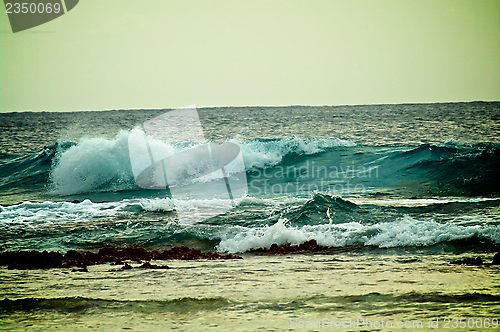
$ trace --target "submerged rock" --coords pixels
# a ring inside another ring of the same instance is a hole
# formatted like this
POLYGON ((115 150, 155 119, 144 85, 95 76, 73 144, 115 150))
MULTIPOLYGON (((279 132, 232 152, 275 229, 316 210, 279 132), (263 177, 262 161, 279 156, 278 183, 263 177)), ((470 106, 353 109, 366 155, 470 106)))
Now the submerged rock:
POLYGON ((328 248, 317 244, 316 240, 312 239, 303 243, 299 245, 295 246, 288 244, 284 244, 278 245, 275 243, 272 244, 269 249, 265 248, 261 248, 251 249, 247 251, 248 253, 269 254, 275 255, 280 254, 287 254, 296 252, 313 251, 320 251, 325 250, 328 248))
POLYGON ((133 269, 133 267, 127 263, 125 263, 121 268, 121 270, 126 270, 133 269))
POLYGON ((452 264, 466 265, 479 266, 484 265, 488 266, 495 265, 500 265, 500 252, 497 252, 494 256, 492 262, 488 264, 489 263, 484 263, 481 257, 471 258, 467 258, 455 260, 449 263, 452 264))
POLYGON ((316 239, 312 239, 299 245, 295 245, 286 244, 278 245, 275 243, 272 244, 269 249, 265 248, 253 248, 247 251, 247 253, 257 254, 280 255, 296 253, 311 253, 313 252, 323 254, 337 254, 343 252, 347 252, 360 249, 367 248, 363 245, 352 245, 340 247, 329 247, 318 245, 316 239))
POLYGON ((451 261, 450 264, 469 265, 478 266, 483 265, 483 262, 480 256, 475 258, 468 258, 451 261))
POLYGON ((169 269, 171 268, 166 265, 158 265, 152 264, 148 262, 147 262, 138 267, 138 268, 149 269, 169 269))
POLYGON ((83 267, 85 268, 78 268, 72 269, 72 272, 89 272, 87 268, 88 267, 83 267))
POLYGON ((500 265, 500 252, 497 252, 494 256, 491 265, 500 265))

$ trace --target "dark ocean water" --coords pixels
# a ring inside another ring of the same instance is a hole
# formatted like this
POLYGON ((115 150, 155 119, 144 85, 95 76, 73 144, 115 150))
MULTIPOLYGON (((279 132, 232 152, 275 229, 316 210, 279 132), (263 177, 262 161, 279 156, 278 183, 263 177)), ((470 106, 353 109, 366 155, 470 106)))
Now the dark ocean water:
MULTIPOLYGON (((133 110, 68 113, 15 113, 2 115, 2 151, 0 163, 2 205, 0 212, 0 250, 62 250, 99 247, 105 245, 140 245, 154 248, 186 243, 222 251, 241 252, 257 246, 269 247, 273 242, 296 244, 314 238, 320 244, 330 246, 361 245, 385 247, 416 247, 450 243, 491 249, 500 247, 500 178, 500 148, 499 103, 453 103, 441 104, 323 107, 209 108, 198 110, 205 137, 210 141, 228 141, 239 145, 244 160, 249 191, 237 207, 206 220, 204 212, 227 203, 217 199, 187 199, 175 205, 166 191, 141 189, 134 181, 127 140, 132 129, 169 110, 133 110), (179 222, 176 210, 184 210, 190 217, 179 222)), ((179 153, 187 148, 181 144, 172 148, 179 153)))

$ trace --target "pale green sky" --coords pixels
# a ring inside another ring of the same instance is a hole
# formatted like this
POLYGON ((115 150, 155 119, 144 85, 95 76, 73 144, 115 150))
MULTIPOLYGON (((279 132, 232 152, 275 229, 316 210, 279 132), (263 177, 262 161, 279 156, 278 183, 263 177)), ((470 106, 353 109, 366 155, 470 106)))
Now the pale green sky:
POLYGON ((0 43, 1 51, 1 84, 0 107, 2 112, 33 110, 61 111, 148 108, 175 108, 193 104, 199 106, 296 105, 325 105, 500 100, 500 0, 417 0, 316 1, 272 0, 177 1, 159 0, 82 0, 75 8, 61 17, 38 27, 13 34, 2 6, 0 43))

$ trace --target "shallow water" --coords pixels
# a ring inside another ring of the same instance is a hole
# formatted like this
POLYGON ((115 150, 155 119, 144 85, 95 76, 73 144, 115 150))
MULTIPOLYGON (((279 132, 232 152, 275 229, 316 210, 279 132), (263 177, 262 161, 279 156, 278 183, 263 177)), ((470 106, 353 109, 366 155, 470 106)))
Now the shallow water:
MULTIPOLYGON (((243 260, 215 261, 166 261, 172 269, 159 271, 145 270, 111 271, 117 266, 103 265, 90 267, 87 273, 59 269, 48 271, 14 271, 2 269, 2 295, 10 299, 32 299, 24 302, 2 303, 2 329, 6 331, 57 330, 61 331, 88 330, 117 331, 127 329, 142 331, 173 329, 184 331, 203 330, 241 331, 250 330, 278 331, 292 329, 291 318, 300 321, 321 321, 325 318, 335 321, 355 320, 390 321, 395 324, 399 321, 423 321, 423 330, 429 330, 427 321, 438 319, 441 329, 445 323, 444 318, 497 318, 500 310, 500 295, 498 289, 500 282, 499 267, 476 267, 449 265, 455 255, 445 254, 432 254, 417 250, 411 251, 398 250, 386 251, 364 249, 347 253, 331 254, 272 256, 259 256, 245 255, 243 260)), ((484 255, 485 260, 490 260, 492 255, 484 255)))

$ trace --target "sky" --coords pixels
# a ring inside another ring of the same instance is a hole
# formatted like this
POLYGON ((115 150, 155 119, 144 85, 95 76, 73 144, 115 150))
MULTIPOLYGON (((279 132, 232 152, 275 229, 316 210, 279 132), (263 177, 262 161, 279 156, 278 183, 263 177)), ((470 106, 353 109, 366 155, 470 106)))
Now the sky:
POLYGON ((0 112, 176 108, 194 104, 198 107, 225 106, 342 105, 476 101, 500 101, 500 0, 363 0, 306 0, 195 0, 172 1, 168 0, 82 0, 71 11, 52 21, 22 32, 13 33, 3 6, 0 18, 0 112))

